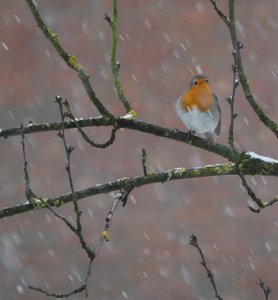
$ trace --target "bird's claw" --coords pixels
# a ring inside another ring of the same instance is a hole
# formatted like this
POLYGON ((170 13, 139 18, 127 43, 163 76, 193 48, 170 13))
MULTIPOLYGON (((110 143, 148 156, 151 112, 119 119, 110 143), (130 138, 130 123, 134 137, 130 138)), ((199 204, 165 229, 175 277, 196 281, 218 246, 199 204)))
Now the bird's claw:
POLYGON ((194 130, 190 129, 186 134, 186 142, 189 142, 190 139, 195 136, 196 132, 194 130))

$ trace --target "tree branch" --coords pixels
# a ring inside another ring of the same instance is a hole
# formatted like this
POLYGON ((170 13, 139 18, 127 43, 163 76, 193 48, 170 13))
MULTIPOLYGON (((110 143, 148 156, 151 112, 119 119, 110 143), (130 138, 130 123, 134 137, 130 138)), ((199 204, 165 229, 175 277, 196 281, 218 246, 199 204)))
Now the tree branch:
POLYGON ((261 288, 263 291, 265 298, 265 300, 269 300, 270 299, 270 295, 272 291, 272 290, 267 284, 265 287, 265 282, 261 279, 259 279, 257 283, 261 288))
POLYGON ((207 276, 209 279, 215 293, 215 298, 217 298, 219 300, 223 300, 223 299, 219 294, 214 278, 214 275, 210 270, 207 265, 207 263, 203 254, 203 252, 199 245, 197 237, 195 234, 192 234, 190 238, 190 240, 189 244, 196 248, 198 251, 200 255, 201 259, 201 263, 200 263, 204 268, 207 274, 207 276))
MULTIPOLYGON (((171 129, 138 120, 121 117, 113 119, 108 119, 104 117, 95 117, 97 118, 79 119, 75 119, 75 121, 65 121, 64 126, 65 129, 75 128, 80 127, 80 128, 87 127, 112 126, 115 128, 125 128, 154 135, 173 140, 183 142, 216 154, 233 161, 239 160, 240 153, 236 151, 232 151, 229 147, 218 144, 212 144, 208 147, 207 141, 197 136, 192 136, 189 141, 187 133, 175 129, 171 129)), ((44 132, 60 130, 61 128, 61 123, 58 122, 54 123, 39 123, 37 124, 33 123, 21 128, 0 129, 0 137, 8 138, 6 137, 20 135, 22 131, 25 135, 37 132, 44 132)))
MULTIPOLYGON (((253 96, 250 88, 249 83, 242 64, 241 55, 239 51, 236 52, 237 67, 237 71, 238 75, 245 97, 252 108, 264 125, 270 129, 275 135, 278 139, 278 125, 266 115, 253 96)), ((212 4, 215 10, 219 16, 224 22, 229 30, 230 36, 234 50, 236 50, 239 42, 237 37, 235 15, 234 0, 229 0, 229 17, 227 18, 219 8, 214 0, 209 0, 212 4)))
POLYGON ((145 149, 144 148, 142 149, 141 160, 143 171, 144 176, 146 176, 148 174, 146 164, 147 158, 147 154, 145 149))
POLYGON ((113 5, 112 20, 106 13, 104 18, 108 23, 111 28, 112 34, 112 41, 111 54, 110 61, 114 82, 115 88, 117 92, 119 100, 121 101, 126 109, 127 113, 130 113, 132 110, 129 103, 124 94, 124 93, 119 77, 120 64, 121 63, 116 60, 116 55, 118 40, 118 17, 117 0, 113 0, 113 5))
POLYGON ((215 10, 219 16, 224 22, 228 27, 229 25, 229 18, 221 11, 217 5, 215 0, 209 0, 213 6, 215 10))
POLYGON ((89 80, 89 75, 86 74, 81 65, 78 61, 76 57, 67 53, 62 46, 59 40, 59 36, 52 31, 49 26, 46 25, 39 12, 35 3, 31 0, 25 0, 29 8, 39 27, 42 31, 47 39, 49 40, 56 50, 60 57, 64 60, 66 64, 76 72, 82 83, 90 100, 92 101, 100 113, 104 116, 108 118, 113 118, 113 115, 108 111, 97 97, 94 92, 89 80))
MULTIPOLYGON (((32 289, 54 298, 65 298, 83 291, 87 294, 87 283, 91 274, 92 264, 100 248, 104 242, 109 240, 109 232, 113 216, 119 204, 126 205, 129 194, 136 187, 141 187, 148 184, 190 178, 230 175, 239 175, 246 190, 259 207, 257 212, 266 207, 278 202, 278 196, 268 202, 263 202, 259 199, 248 185, 245 179, 245 175, 278 175, 278 161, 272 161, 253 156, 249 153, 241 154, 234 149, 234 120, 236 116, 234 112, 234 101, 236 89, 238 85, 236 74, 238 74, 246 99, 263 122, 278 137, 278 125, 268 118, 254 99, 251 93, 248 82, 241 63, 240 44, 237 38, 234 10, 234 0, 229 0, 229 16, 227 17, 218 7, 215 0, 209 0, 220 17, 229 29, 234 51, 233 87, 232 95, 229 99, 231 108, 231 121, 229 131, 229 142, 230 148, 219 144, 207 145, 206 141, 198 137, 192 137, 188 141, 187 133, 162 127, 137 120, 133 120, 135 114, 125 96, 119 77, 120 63, 116 61, 116 54, 118 42, 118 23, 117 0, 113 0, 113 7, 112 20, 107 14, 105 18, 112 30, 111 65, 114 83, 119 99, 127 110, 128 115, 118 118, 114 117, 105 107, 95 94, 87 75, 77 60, 75 56, 68 54, 61 45, 57 34, 53 33, 43 20, 33 0, 25 0, 40 28, 65 63, 77 73, 90 99, 102 115, 102 117, 77 120, 72 113, 68 103, 57 97, 62 121, 55 123, 33 124, 23 127, 0 130, 0 137, 7 137, 15 135, 21 135, 24 161, 25 190, 28 203, 0 210, 0 218, 11 216, 36 209, 47 208, 51 210, 55 216, 62 220, 77 236, 82 247, 87 254, 89 261, 84 283, 78 288, 69 293, 62 294, 58 293, 49 293, 40 288, 28 286, 32 289), (141 158, 144 176, 139 176, 119 179, 111 182, 90 187, 79 191, 75 191, 71 173, 71 154, 74 148, 67 145, 65 137, 65 130, 71 128, 77 128, 84 140, 94 147, 104 148, 114 143, 116 132, 119 128, 126 128, 190 144, 228 159, 233 162, 224 164, 210 165, 193 169, 177 168, 158 173, 148 173, 146 165, 146 153, 144 149, 141 158), (49 199, 45 198, 38 198, 32 193, 27 167, 24 139, 26 134, 54 130, 59 130, 58 136, 62 139, 67 159, 66 169, 70 187, 70 193, 49 199), (79 200, 93 195, 107 193, 112 191, 119 191, 112 203, 105 222, 104 229, 93 250, 88 246, 82 233, 81 215, 82 211, 79 208, 79 200), (82 128, 91 126, 112 126, 110 139, 102 144, 92 141, 82 128), (76 218, 74 225, 52 208, 72 201, 76 218), (65 114, 63 110, 64 106, 69 110, 65 114), (66 121, 67 116, 72 121, 66 121), (31 202, 34 197, 35 203, 31 202), (38 200, 39 205, 35 206, 38 200)), ((218 292, 214 279, 214 274, 209 270, 202 251, 198 244, 197 236, 192 234, 190 242, 199 252, 202 260, 201 264, 205 269, 212 285, 217 299, 222 300, 218 292)), ((267 300, 271 292, 270 288, 265 286, 263 281, 259 279, 258 283, 262 289, 267 300)))
MULTIPOLYGON (((61 97, 57 97, 56 101, 59 107, 61 118, 61 131, 59 131, 58 135, 62 140, 66 156, 67 164, 65 169, 67 173, 70 187, 76 220, 74 225, 64 217, 55 211, 48 202, 48 199, 42 198, 43 199, 36 198, 34 203, 30 202, 28 197, 29 203, 33 204, 33 208, 46 207, 58 218, 63 221, 72 232, 78 237, 80 244, 82 248, 86 253, 89 259, 88 273, 92 273, 90 271, 92 262, 95 257, 95 253, 91 250, 86 241, 83 235, 82 229, 81 218, 81 210, 79 209, 78 200, 75 193, 71 171, 71 155, 74 148, 68 145, 66 141, 64 125, 64 121, 66 116, 63 110, 64 101, 61 97)), ((61 298, 66 298, 74 294, 80 293, 84 290, 86 296, 88 295, 87 288, 87 284, 89 276, 87 272, 85 281, 80 287, 68 293, 50 293, 45 290, 29 285, 29 288, 50 297, 61 298)), ((25 182, 26 190, 26 196, 27 196, 27 189, 29 189, 33 195, 30 186, 30 182, 28 173, 27 168, 27 163, 26 159, 24 139, 24 135, 22 133, 22 145, 24 161, 25 182)))
MULTIPOLYGON (((253 158, 250 154, 246 153, 243 157, 241 163, 237 166, 233 163, 219 164, 190 169, 182 168, 175 168, 159 173, 149 173, 145 176, 137 176, 128 178, 126 177, 107 183, 94 186, 74 192, 78 200, 95 195, 108 193, 112 191, 119 190, 126 186, 139 187, 150 184, 181 179, 230 175, 238 175, 238 171, 245 175, 263 175, 278 176, 278 162, 267 162, 257 158, 253 158)), ((34 210, 34 207, 28 203, 21 204, 14 207, 4 208, 0 211, 0 218, 2 218, 15 215, 29 211, 34 210)), ((68 193, 52 198, 44 198, 50 206, 58 206, 73 201, 72 197, 72 193, 68 193)), ((273 201, 269 206, 277 202, 278 201, 273 201)), ((43 205, 35 209, 46 207, 43 205)))
MULTIPOLYGON (((84 140, 91 146, 97 148, 102 148, 102 149, 106 148, 114 143, 116 136, 116 132, 119 128, 117 126, 113 126, 112 131, 111 129, 111 134, 109 138, 106 142, 102 143, 97 143, 95 142, 91 139, 89 137, 82 128, 76 120, 70 108, 70 106, 67 100, 65 100, 64 103, 64 105, 67 109, 66 116, 74 122, 78 131, 81 135, 84 140)), ((63 129, 65 129, 64 126, 63 129)))
MULTIPOLYGON (((261 199, 258 198, 255 193, 250 187, 247 182, 245 178, 245 176, 240 170, 240 165, 246 153, 244 152, 242 152, 241 156, 238 161, 235 165, 237 170, 237 173, 241 180, 242 184, 242 185, 246 190, 248 194, 252 200, 254 202, 257 204, 258 208, 256 209, 250 206, 249 207, 249 208, 252 212, 259 213, 265 208, 272 205, 278 201, 278 197, 277 196, 273 199, 267 202, 262 202, 261 199)), ((252 156, 254 156, 254 154, 252 153, 248 153, 252 156)), ((262 159, 266 159, 265 157, 262 159)))
POLYGON ((78 288, 68 293, 62 293, 64 294, 58 293, 50 293, 40 288, 39 288, 29 285, 29 289, 34 290, 43 294, 49 297, 57 298, 58 299, 62 299, 67 298, 75 294, 77 294, 82 292, 87 289, 85 284, 78 288))
POLYGON ((230 122, 228 138, 228 142, 232 150, 234 151, 234 122, 237 115, 234 111, 234 106, 236 90, 239 84, 239 82, 237 78, 237 51, 240 51, 240 45, 242 44, 238 44, 236 50, 233 50, 232 53, 234 62, 232 66, 233 79, 232 80, 233 84, 231 85, 233 86, 232 91, 232 96, 226 98, 230 106, 230 122))

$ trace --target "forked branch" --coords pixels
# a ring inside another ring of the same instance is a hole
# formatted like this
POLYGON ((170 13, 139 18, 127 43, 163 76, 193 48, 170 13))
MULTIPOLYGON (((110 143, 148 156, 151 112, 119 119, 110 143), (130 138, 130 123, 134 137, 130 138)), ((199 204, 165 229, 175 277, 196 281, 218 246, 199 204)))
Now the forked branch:
POLYGON ((117 62, 116 54, 118 42, 118 15, 117 0, 113 0, 113 5, 112 18, 107 14, 105 14, 104 18, 108 23, 111 29, 112 33, 112 42, 111 53, 110 62, 114 81, 114 85, 118 95, 119 100, 121 101, 125 108, 128 114, 132 111, 132 110, 130 105, 124 94, 124 93, 119 77, 120 66, 120 62, 118 60, 117 62))
POLYGON ((239 41, 237 37, 236 25, 235 12, 235 0, 228 0, 229 11, 229 15, 227 16, 220 10, 215 0, 208 0, 210 1, 219 17, 223 20, 227 27, 229 31, 231 40, 233 46, 233 50, 236 51, 237 72, 244 94, 249 104, 257 115, 264 125, 270 129, 275 135, 278 139, 278 125, 271 119, 266 115, 262 108, 257 102, 254 97, 251 91, 248 80, 243 67, 240 51, 237 51, 239 41))
POLYGON ((75 56, 67 53, 62 46, 62 44, 60 43, 58 35, 51 30, 49 26, 47 26, 45 22, 42 18, 36 4, 35 4, 33 0, 25 0, 40 29, 41 29, 45 36, 51 43, 54 47, 59 55, 65 62, 66 64, 76 72, 82 83, 90 100, 92 101, 100 113, 105 117, 109 118, 113 118, 113 116, 105 107, 95 94, 90 82, 89 77, 85 72, 75 56))

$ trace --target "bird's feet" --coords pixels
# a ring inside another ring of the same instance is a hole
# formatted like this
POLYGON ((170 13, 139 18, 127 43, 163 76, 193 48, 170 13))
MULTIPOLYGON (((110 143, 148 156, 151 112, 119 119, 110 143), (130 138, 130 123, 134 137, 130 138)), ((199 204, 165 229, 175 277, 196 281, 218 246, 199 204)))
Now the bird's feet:
POLYGON ((189 142, 190 139, 195 136, 196 132, 195 131, 190 129, 187 133, 186 136, 186 142, 189 142))
POLYGON ((205 136, 205 140, 206 138, 208 148, 210 148, 210 146, 215 144, 215 140, 213 134, 211 133, 206 133, 204 134, 205 136))

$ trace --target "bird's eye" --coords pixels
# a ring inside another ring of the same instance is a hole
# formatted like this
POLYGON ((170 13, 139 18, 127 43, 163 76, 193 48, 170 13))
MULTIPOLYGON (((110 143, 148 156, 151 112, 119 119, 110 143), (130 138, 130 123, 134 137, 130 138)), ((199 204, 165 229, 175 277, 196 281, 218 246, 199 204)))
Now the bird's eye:
POLYGON ((197 85, 198 83, 198 81, 196 79, 194 82, 194 85, 197 85))
POLYGON ((207 83, 210 81, 207 79, 204 81, 207 83))

